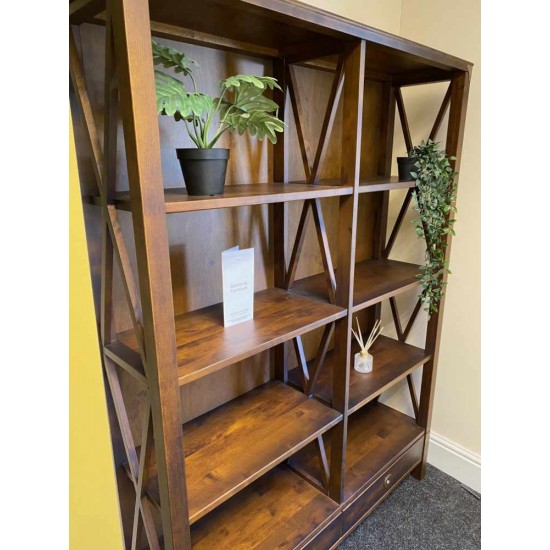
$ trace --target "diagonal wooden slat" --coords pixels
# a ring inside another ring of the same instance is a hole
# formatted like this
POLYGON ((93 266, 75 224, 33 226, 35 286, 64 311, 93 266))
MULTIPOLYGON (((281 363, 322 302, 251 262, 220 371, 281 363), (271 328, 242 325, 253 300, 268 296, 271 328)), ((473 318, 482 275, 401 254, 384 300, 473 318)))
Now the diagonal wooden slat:
POLYGON ((295 242, 293 247, 284 285, 284 288, 288 290, 293 284, 299 259, 306 235, 306 230, 311 204, 311 200, 306 200, 303 206, 296 234, 295 242))
POLYGON ((419 409, 418 400, 411 373, 405 377, 407 378, 407 382, 408 386, 414 413, 416 419, 418 420, 419 414, 419 409))
POLYGON ((330 480, 330 470, 323 438, 322 434, 315 441, 315 443, 320 463, 321 474, 323 487, 327 490, 329 486, 330 480))
POLYGON ((96 180, 100 193, 103 193, 104 188, 103 183, 103 155, 100 142, 95 123, 91 103, 88 94, 83 70, 74 35, 70 27, 69 30, 69 65, 71 81, 83 116, 86 130, 85 134, 92 154, 92 166, 96 180))
POLYGON ((314 360, 309 373, 309 380, 304 387, 304 392, 308 395, 312 395, 314 386, 324 362, 326 355, 334 329, 334 322, 324 327, 323 334, 314 360))
POLYGON ((331 134, 339 104, 344 82, 344 57, 340 56, 337 67, 328 101, 327 108, 325 114, 314 161, 312 167, 310 177, 307 181, 312 184, 318 183, 320 170, 328 147, 329 139, 331 134))
POLYGON ((407 150, 408 153, 413 147, 410 131, 406 114, 402 95, 401 88, 395 88, 395 96, 399 114, 402 129, 407 150))
POLYGON ((144 364, 145 362, 145 350, 143 336, 143 328, 141 304, 131 269, 131 265, 118 218, 118 214, 115 205, 107 205, 108 222, 116 258, 121 272, 123 285, 127 301, 129 305, 132 322, 144 364))
POLYGON ((104 357, 104 366, 108 383, 110 388, 115 409, 116 416, 118 421, 127 458, 129 468, 134 484, 138 478, 139 474, 139 463, 136 451, 136 447, 134 441, 125 405, 115 364, 108 357, 104 357))
POLYGON ((403 221, 411 202, 413 190, 409 189, 406 195, 393 227, 390 237, 384 250, 383 256, 386 260, 390 254, 400 229, 403 221))
POLYGON ((395 297, 390 297, 389 301, 392 315, 397 334, 398 340, 401 341, 403 340, 403 333, 399 315, 396 302, 395 297))
POLYGON ((435 120, 431 131, 429 137, 430 140, 434 141, 436 137, 446 112, 449 106, 451 97, 451 85, 450 83, 435 120))
POLYGON ((161 550, 161 548, 155 526, 153 512, 154 507, 147 495, 146 495, 141 498, 141 514, 150 550, 161 550))
POLYGON ((422 303, 419 298, 416 304, 414 309, 408 322, 405 329, 402 334, 403 336, 403 341, 406 341, 421 308, 421 303, 422 303))
POLYGON ((287 65, 286 68, 287 83, 289 95, 294 116, 295 125, 299 144, 306 181, 309 181, 311 176, 311 169, 308 157, 306 137, 302 127, 300 114, 302 110, 300 98, 295 76, 294 69, 291 65, 287 65))
POLYGON ((293 339, 293 344, 297 360, 302 372, 304 380, 304 389, 308 383, 310 378, 306 359, 302 341, 300 336, 298 336, 293 339))
MULTIPOLYGON (((148 515, 143 513, 143 500, 149 477, 149 465, 151 461, 154 435, 151 419, 151 411, 149 399, 147 402, 145 408, 140 456, 139 475, 136 484, 136 500, 134 510, 134 520, 132 536, 132 550, 138 550, 140 542, 140 515, 148 539, 153 535, 158 547, 158 541, 154 527, 154 524, 148 525, 151 519, 148 515)), ((148 540, 150 547, 154 547, 154 541, 148 540)))
MULTIPOLYGON (((299 95, 293 68, 289 64, 287 68, 287 84, 295 121, 302 159, 307 181, 312 184, 318 181, 319 171, 323 161, 334 122, 344 82, 343 57, 340 57, 330 94, 313 165, 311 168, 310 166, 305 135, 301 122, 301 111, 299 95)), ((285 288, 289 289, 294 281, 295 272, 305 237, 310 205, 314 214, 314 220, 321 253, 324 270, 327 277, 327 286, 331 303, 335 301, 336 280, 321 206, 319 200, 304 203, 285 283, 285 288)))
POLYGON ((326 228, 324 221, 320 199, 314 199, 312 203, 312 207, 316 231, 318 239, 324 270, 327 286, 329 293, 329 298, 331 303, 335 303, 336 279, 333 265, 330 250, 326 228))

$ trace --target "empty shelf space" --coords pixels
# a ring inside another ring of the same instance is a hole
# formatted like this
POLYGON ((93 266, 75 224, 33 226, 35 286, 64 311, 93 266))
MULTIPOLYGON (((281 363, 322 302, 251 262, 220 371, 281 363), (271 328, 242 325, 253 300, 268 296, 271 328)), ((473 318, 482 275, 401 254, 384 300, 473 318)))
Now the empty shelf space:
POLYGON ((400 181, 397 176, 374 176, 376 177, 362 178, 359 187, 359 193, 364 193, 412 188, 416 185, 415 181, 400 181))
MULTIPOLYGON (((363 309, 418 286, 419 282, 417 277, 420 268, 416 265, 398 261, 381 259, 379 260, 367 260, 359 262, 355 265, 354 296, 354 312, 363 309)), ((292 290, 297 293, 317 297, 324 300, 328 300, 328 295, 325 276, 321 273, 316 275, 301 279, 295 282, 292 290)))
MULTIPOLYGON (((183 438, 190 523, 196 521, 277 465, 340 421, 341 414, 333 410, 280 382, 271 381, 212 411, 183 425, 183 438)), ((153 462, 150 469, 152 477, 147 490, 153 500, 158 502, 158 487, 156 481, 156 470, 153 462)))
MULTIPOLYGON (((424 430, 416 424, 415 420, 396 410, 377 402, 371 402, 349 418, 344 494, 344 501, 350 500, 366 487, 385 470, 414 443, 424 434, 424 430)), ((292 458, 291 465, 298 470, 304 472, 306 476, 320 480, 319 459, 314 445, 309 445, 292 458)), ((331 432, 325 436, 328 457, 330 443, 331 432)))
MULTIPOLYGON (((357 343, 353 343, 352 350, 350 372, 349 401, 349 410, 350 414, 354 412, 388 389, 418 367, 425 363, 430 357, 424 350, 385 336, 380 336, 372 347, 370 351, 374 358, 373 371, 367 374, 358 373, 353 367, 353 357, 359 350, 357 343)), ((333 352, 328 352, 313 389, 315 396, 330 405, 332 401, 333 352)), ((289 381, 294 385, 300 388, 304 385, 300 367, 289 371, 289 381)))
MULTIPOLYGON (((254 301, 254 319, 228 328, 223 327, 223 307, 221 303, 177 316, 175 320, 179 384, 183 385, 231 364, 261 352, 277 344, 341 318, 346 314, 344 309, 326 302, 274 288, 270 288, 256 293, 254 301)), ((133 329, 118 334, 118 341, 133 349, 138 350, 133 329)))
MULTIPOLYGON (((164 193, 165 199, 165 210, 167 214, 254 205, 338 196, 352 194, 353 190, 351 186, 296 183, 266 183, 262 184, 252 184, 226 185, 223 195, 205 196, 189 196, 183 187, 165 189, 164 193)), ((131 211, 130 192, 117 192, 115 202, 118 209, 131 211)), ((92 203, 100 204, 99 197, 92 197, 92 203)))
POLYGON ((206 550, 226 548, 237 550, 284 548, 296 548, 312 538, 337 514, 338 504, 312 486, 287 467, 280 465, 191 527, 193 550, 206 550))

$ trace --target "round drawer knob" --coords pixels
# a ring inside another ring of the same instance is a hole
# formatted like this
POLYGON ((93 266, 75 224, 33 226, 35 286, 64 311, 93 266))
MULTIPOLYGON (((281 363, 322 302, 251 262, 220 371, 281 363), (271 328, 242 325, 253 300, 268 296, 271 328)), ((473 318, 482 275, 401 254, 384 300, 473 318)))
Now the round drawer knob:
POLYGON ((384 481, 384 485, 385 487, 389 487, 391 485, 392 481, 392 474, 388 474, 385 478, 384 481))

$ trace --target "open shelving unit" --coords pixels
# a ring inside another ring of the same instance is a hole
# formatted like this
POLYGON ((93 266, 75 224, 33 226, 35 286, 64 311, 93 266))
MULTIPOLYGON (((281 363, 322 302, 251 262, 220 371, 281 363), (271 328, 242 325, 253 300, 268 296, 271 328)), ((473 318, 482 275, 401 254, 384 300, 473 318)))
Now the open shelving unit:
POLYGON ((396 297, 417 292, 419 267, 389 257, 417 189, 391 175, 394 123, 397 110, 407 149, 413 148, 402 93, 403 87, 438 82, 450 83, 429 136, 435 140, 448 111, 446 151, 459 170, 471 64, 450 55, 291 0, 70 0, 70 90, 108 402, 122 522, 126 548, 178 549, 333 548, 409 473, 421 480, 425 474, 443 307, 429 319, 423 348, 406 343, 421 308, 420 301, 402 326, 396 297), (279 142, 252 155, 231 154, 235 174, 221 196, 189 197, 162 152, 167 129, 158 130, 150 36, 186 43, 226 72, 225 61, 250 63, 276 77, 282 89, 272 94, 288 127, 279 142), (254 320, 224 329, 215 265, 224 237, 246 221, 244 209, 261 220, 249 229, 263 244, 257 280, 266 280, 254 295, 254 320), (370 329, 388 301, 398 337, 381 336, 373 348, 374 372, 363 376, 353 370, 355 348, 349 332, 355 314, 370 329), (380 394, 407 380, 414 419, 379 402, 380 394), (392 229, 387 236, 389 195, 399 189, 405 197, 392 229), (417 396, 411 374, 422 368, 421 393, 417 396), (257 156, 270 166, 258 180, 257 156), (320 257, 314 260, 310 249, 319 247, 320 257), (320 96, 329 98, 324 110, 320 96))

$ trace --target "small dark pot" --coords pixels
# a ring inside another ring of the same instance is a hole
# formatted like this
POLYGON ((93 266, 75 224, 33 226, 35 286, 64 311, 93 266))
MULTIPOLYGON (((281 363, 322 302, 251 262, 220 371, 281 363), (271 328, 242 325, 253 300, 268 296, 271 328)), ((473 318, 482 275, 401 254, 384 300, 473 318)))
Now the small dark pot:
POLYGON ((183 174, 187 191, 190 196, 204 196, 222 194, 224 191, 227 163, 229 158, 229 149, 207 149, 194 148, 190 149, 178 149, 176 150, 183 174))
POLYGON ((399 181, 413 181, 414 179, 411 175, 411 171, 415 172, 416 170, 415 164, 417 161, 417 157, 397 157, 398 169, 398 173, 399 181))

